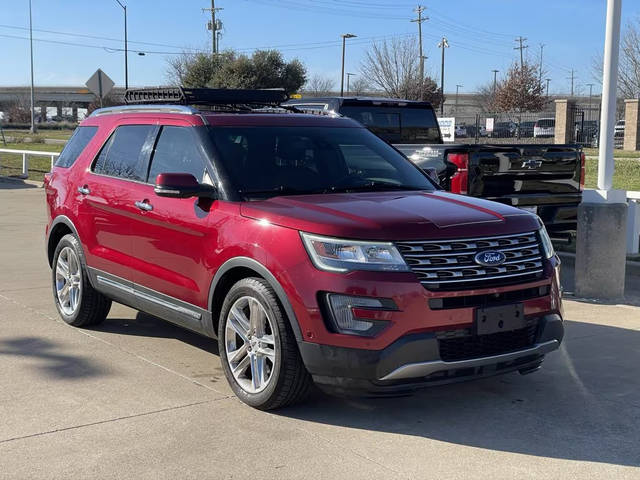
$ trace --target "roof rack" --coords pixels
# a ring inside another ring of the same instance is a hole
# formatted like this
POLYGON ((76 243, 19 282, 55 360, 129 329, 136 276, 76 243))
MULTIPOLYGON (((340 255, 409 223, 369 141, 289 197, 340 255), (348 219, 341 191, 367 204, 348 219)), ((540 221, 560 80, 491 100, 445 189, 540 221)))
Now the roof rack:
POLYGON ((279 105, 289 98, 283 89, 263 89, 259 90, 245 89, 221 89, 199 88, 169 87, 167 88, 154 88, 132 89, 127 90, 125 94, 125 103, 129 105, 152 104, 204 105, 211 106, 252 105, 279 105))

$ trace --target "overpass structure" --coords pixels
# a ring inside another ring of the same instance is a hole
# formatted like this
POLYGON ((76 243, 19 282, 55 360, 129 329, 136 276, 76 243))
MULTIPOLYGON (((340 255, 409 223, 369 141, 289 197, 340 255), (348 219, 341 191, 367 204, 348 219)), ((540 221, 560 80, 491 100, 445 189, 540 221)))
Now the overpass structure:
MULTIPOLYGON (((47 108, 55 107, 57 111, 57 117, 63 117, 63 107, 71 108, 71 116, 73 121, 77 121, 78 117, 78 108, 88 108, 90 104, 96 101, 97 97, 84 86, 43 86, 39 87, 35 87, 35 108, 40 110, 40 117, 43 121, 46 117, 47 108)), ((0 87, 0 111, 5 111, 13 104, 17 104, 28 110, 30 102, 30 88, 27 86, 0 87)), ((117 87, 112 90, 112 96, 121 101, 124 95, 124 88, 117 87)))

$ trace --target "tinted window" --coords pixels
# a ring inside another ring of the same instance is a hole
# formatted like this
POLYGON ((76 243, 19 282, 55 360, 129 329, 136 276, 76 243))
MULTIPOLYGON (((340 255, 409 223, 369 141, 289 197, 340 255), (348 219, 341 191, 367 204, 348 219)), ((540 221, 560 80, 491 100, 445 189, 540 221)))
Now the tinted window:
POLYGON ((434 190, 433 186, 421 171, 389 145, 363 128, 303 127, 213 127, 210 130, 224 166, 238 190, 247 198, 292 194, 303 194, 350 191, 434 190))
POLYGON ((542 119, 544 120, 539 120, 537 123, 538 127, 547 128, 555 126, 555 119, 542 119))
POLYGON ((94 166, 94 172, 102 174, 136 181, 145 182, 147 177, 147 170, 149 154, 147 145, 156 127, 149 125, 127 125, 118 127, 102 150, 94 166))
POLYGON ((189 127, 182 127, 164 126, 162 130, 153 155, 149 176, 149 182, 154 183, 158 174, 163 173, 190 173, 200 182, 202 182, 204 171, 204 162, 198 148, 198 141, 189 127))
POLYGON ((78 127, 73 134, 65 146, 57 160, 55 166, 67 168, 73 165, 77 158, 91 140, 95 135, 97 131, 97 127, 93 126, 86 127, 78 127))
POLYGON ((436 143, 440 141, 440 135, 434 111, 428 108, 402 107, 368 105, 343 105, 340 110, 341 114, 353 118, 384 139, 393 143, 436 143))

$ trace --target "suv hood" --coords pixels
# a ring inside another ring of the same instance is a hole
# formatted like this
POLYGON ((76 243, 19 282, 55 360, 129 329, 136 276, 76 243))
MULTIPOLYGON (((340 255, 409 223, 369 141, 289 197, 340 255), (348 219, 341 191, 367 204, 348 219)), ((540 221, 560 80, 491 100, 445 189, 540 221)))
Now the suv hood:
POLYGON ((537 217, 527 212, 505 205, 480 199, 441 192, 371 192, 318 195, 280 196, 261 201, 246 202, 241 205, 241 214, 246 217, 311 233, 345 238, 383 240, 398 240, 487 236, 532 231, 539 228, 537 217))

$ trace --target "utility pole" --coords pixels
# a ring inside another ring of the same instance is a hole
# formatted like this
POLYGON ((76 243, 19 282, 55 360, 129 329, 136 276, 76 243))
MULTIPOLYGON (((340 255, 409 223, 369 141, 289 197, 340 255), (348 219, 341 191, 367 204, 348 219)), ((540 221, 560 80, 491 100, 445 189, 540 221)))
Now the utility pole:
POLYGON ((207 26, 208 30, 211 30, 212 34, 212 51, 213 55, 218 54, 218 37, 219 25, 216 20, 216 13, 224 8, 215 7, 215 0, 211 0, 211 8, 202 8, 203 12, 211 12, 211 19, 207 26))
POLYGON ((523 53, 524 49, 528 48, 528 46, 523 44, 527 39, 520 36, 514 41, 519 42, 519 46, 515 47, 514 46, 514 50, 520 50, 521 69, 523 69, 524 61, 523 53))
POLYGON ((549 86, 551 79, 549 78, 544 79, 546 80, 546 95, 548 98, 549 94, 549 86))
POLYGON ((440 109, 440 113, 442 117, 444 108, 444 83, 445 61, 445 48, 450 48, 447 39, 443 36, 441 41, 439 42, 438 47, 442 49, 441 60, 441 93, 442 99, 440 109))
POLYGON ((542 85, 543 65, 543 50, 545 46, 545 44, 541 44, 539 45, 540 49, 540 53, 539 70, 539 84, 542 85))
POLYGON ((345 53, 346 39, 349 38, 354 38, 357 36, 356 35, 348 33, 346 34, 342 34, 341 36, 343 41, 342 42, 342 60, 341 77, 341 81, 340 96, 344 96, 344 84, 345 70, 344 72, 345 64, 345 53))
POLYGON ((33 51, 32 24, 32 4, 31 0, 29 0, 29 20, 30 42, 30 56, 31 76, 30 99, 30 119, 31 123, 30 132, 32 133, 36 133, 37 129, 35 122, 34 111, 35 104, 34 85, 33 51))
POLYGON ((573 98, 574 92, 574 80, 578 78, 576 77, 575 76, 575 72, 573 68, 571 71, 571 76, 566 78, 571 81, 571 92, 570 94, 573 98))
POLYGON ((419 55, 420 77, 420 100, 424 100, 424 61, 425 57, 423 55, 422 28, 422 23, 428 19, 428 17, 423 17, 422 14, 426 8, 425 6, 418 5, 414 11, 418 14, 418 19, 412 19, 411 22, 415 22, 418 24, 419 42, 419 55))
POLYGON ((358 74, 354 73, 351 73, 347 72, 346 74, 347 78, 347 86, 346 90, 347 94, 348 95, 350 91, 350 78, 351 76, 355 76, 358 74))
POLYGON ((492 70, 492 71, 494 75, 493 86, 493 94, 495 95, 497 87, 497 73, 500 71, 496 69, 492 70))

